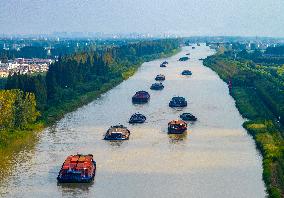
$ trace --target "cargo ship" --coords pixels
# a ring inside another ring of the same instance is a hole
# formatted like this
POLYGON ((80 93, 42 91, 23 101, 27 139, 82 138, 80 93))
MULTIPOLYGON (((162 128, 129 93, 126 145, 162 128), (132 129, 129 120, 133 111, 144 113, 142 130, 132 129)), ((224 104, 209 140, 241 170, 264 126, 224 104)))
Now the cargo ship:
POLYGON ((185 107, 187 106, 187 102, 184 97, 179 97, 179 96, 177 97, 173 97, 169 103, 169 107, 185 107))
POLYGON ((190 113, 184 113, 180 115, 180 118, 185 121, 196 121, 197 119, 195 116, 190 113))
POLYGON ((189 57, 183 57, 179 58, 179 61, 185 61, 189 60, 189 57))
POLYGON ((146 121, 146 116, 143 116, 145 115, 138 113, 134 113, 136 114, 133 114, 130 118, 129 122, 130 124, 143 123, 146 121))
POLYGON ((96 163, 93 159, 93 155, 91 154, 86 155, 78 154, 76 155, 71 155, 67 157, 62 166, 60 171, 59 172, 57 179, 59 183, 86 183, 90 182, 94 179, 96 170, 96 163))
POLYGON ((187 129, 187 123, 181 120, 173 120, 169 122, 168 125, 168 133, 171 134, 180 134, 184 133, 187 129))
POLYGON ((157 81, 164 81, 165 79, 165 75, 159 74, 155 77, 156 82, 157 81))
POLYGON ((114 125, 116 126, 111 126, 107 131, 105 135, 104 140, 110 140, 117 141, 124 140, 128 140, 130 135, 130 132, 125 126, 121 125, 114 125))
POLYGON ((140 104, 147 103, 150 99, 150 94, 148 92, 144 91, 140 91, 136 92, 134 96, 132 98, 132 102, 135 104, 140 104))
POLYGON ((164 89, 164 85, 161 83, 155 83, 151 85, 150 89, 153 90, 160 90, 164 89))
POLYGON ((183 70, 181 74, 184 75, 192 75, 192 72, 189 70, 183 70))

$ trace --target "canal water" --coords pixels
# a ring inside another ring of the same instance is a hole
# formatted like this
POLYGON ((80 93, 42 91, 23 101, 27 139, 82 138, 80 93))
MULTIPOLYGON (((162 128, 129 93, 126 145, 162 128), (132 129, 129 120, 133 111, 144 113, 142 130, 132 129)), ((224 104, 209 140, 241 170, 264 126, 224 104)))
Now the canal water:
POLYGON ((111 90, 98 99, 74 112, 68 114, 56 124, 40 133, 37 144, 24 149, 6 161, 13 164, 13 171, 9 171, 0 184, 0 196, 5 197, 95 197, 116 197, 120 198, 131 197, 160 197, 165 198, 180 197, 209 198, 215 197, 220 198, 260 198, 266 195, 262 176, 261 157, 255 148, 254 142, 242 127, 243 120, 235 106, 234 100, 230 97, 226 84, 212 71, 203 65, 199 59, 215 53, 207 47, 203 45, 194 49, 185 46, 180 53, 167 59, 169 63, 167 68, 159 68, 162 59, 144 63, 135 75, 111 90), (68 155, 78 153, 93 154, 97 164, 97 173, 93 184, 71 184, 59 185, 56 180, 57 174, 63 162, 68 155), (167 131, 167 124, 170 120, 178 118, 182 112, 191 112, 199 119, 196 123, 190 123, 187 133, 182 136, 168 136, 167 131), (112 143, 102 140, 105 132, 110 126, 119 123, 126 125, 131 131, 130 139, 122 143, 112 143), (139 90, 147 90, 151 95, 150 103, 143 105, 132 105, 131 100, 132 95, 139 90), (169 108, 168 103, 173 96, 184 96, 188 102, 188 106, 181 111, 169 108), (154 81, 154 77, 160 73, 166 75, 165 88, 161 91, 152 91, 148 88, 154 81), (147 116, 146 123, 134 126, 127 124, 129 117, 137 111, 147 116), (177 62, 178 58, 190 52, 191 60, 184 62, 177 62), (193 75, 189 77, 179 75, 184 68, 192 71, 193 75))

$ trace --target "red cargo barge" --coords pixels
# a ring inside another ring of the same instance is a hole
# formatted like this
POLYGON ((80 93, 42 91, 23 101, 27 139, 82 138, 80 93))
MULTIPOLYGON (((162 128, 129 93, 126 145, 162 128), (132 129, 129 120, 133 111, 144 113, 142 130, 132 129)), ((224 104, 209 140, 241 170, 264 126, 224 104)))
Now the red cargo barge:
POLYGON ((93 159, 93 155, 90 154, 86 155, 76 154, 78 155, 71 155, 67 157, 62 166, 57 178, 58 182, 63 183, 83 183, 90 182, 94 179, 96 170, 96 163, 93 159))

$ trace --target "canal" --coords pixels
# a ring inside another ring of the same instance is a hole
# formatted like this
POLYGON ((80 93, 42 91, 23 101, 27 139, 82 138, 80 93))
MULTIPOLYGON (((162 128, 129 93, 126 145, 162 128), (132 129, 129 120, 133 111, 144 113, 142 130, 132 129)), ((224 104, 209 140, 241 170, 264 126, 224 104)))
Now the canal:
POLYGON ((235 106, 234 100, 229 94, 227 86, 213 71, 203 65, 199 59, 215 53, 203 44, 195 49, 185 46, 180 53, 172 57, 166 59, 169 63, 167 68, 160 68, 159 64, 165 59, 143 63, 136 74, 91 103, 67 115, 53 126, 46 129, 39 135, 37 144, 23 149, 10 159, 14 165, 13 169, 1 183, 0 188, 0 195, 4 197, 115 197, 121 198, 126 197, 182 197, 209 198, 216 197, 257 198, 266 197, 265 188, 262 179, 262 158, 256 150, 253 140, 242 127, 243 120, 235 106), (93 154, 97 164, 97 173, 93 184, 72 184, 58 185, 56 179, 59 170, 63 162, 68 155, 78 153, 93 154), (186 134, 182 136, 168 136, 167 131, 167 124, 170 120, 178 118, 182 112, 191 112, 199 119, 194 123, 189 123, 189 128, 186 134), (119 123, 126 125, 131 131, 130 140, 122 143, 112 143, 102 140, 104 134, 109 127, 119 123), (131 100, 132 95, 139 90, 147 90, 151 95, 150 103, 143 105, 132 105, 131 100), (188 102, 188 106, 182 111, 175 110, 168 107, 168 102, 174 96, 184 96, 188 102), (161 73, 167 77, 164 82, 165 88, 161 91, 153 91, 149 89, 156 75, 161 73), (140 112, 147 116, 147 122, 141 125, 129 125, 127 121, 134 112, 140 112), (183 62, 177 62, 178 58, 190 52, 191 60, 183 62), (189 77, 179 75, 184 68, 192 71, 193 75, 189 77))

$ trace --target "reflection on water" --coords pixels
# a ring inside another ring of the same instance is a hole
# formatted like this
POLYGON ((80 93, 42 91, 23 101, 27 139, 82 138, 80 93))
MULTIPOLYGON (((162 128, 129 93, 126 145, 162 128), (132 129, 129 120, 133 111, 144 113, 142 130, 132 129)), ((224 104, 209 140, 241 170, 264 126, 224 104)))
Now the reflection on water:
POLYGON ((82 184, 76 183, 57 183, 58 189, 62 189, 60 190, 64 193, 65 192, 71 193, 69 192, 72 191, 74 192, 72 193, 74 196, 75 198, 77 193, 77 195, 80 195, 80 191, 84 191, 84 192, 88 193, 89 189, 93 186, 95 182, 93 181, 89 183, 80 183, 82 184))
POLYGON ((185 133, 179 134, 168 134, 168 135, 170 142, 171 143, 175 144, 176 143, 180 143, 178 142, 182 141, 187 138, 187 131, 183 132, 185 133))
POLYGON ((118 147, 122 145, 123 141, 105 141, 108 142, 111 146, 115 146, 118 147))
POLYGON ((235 107, 235 103, 229 95, 227 85, 221 81, 217 75, 208 68, 204 67, 199 59, 214 53, 204 45, 193 50, 187 46, 179 54, 168 59, 169 65, 165 68, 159 68, 162 59, 145 63, 134 76, 108 92, 95 101, 69 114, 55 125, 47 129, 40 134, 37 144, 16 153, 14 159, 6 159, 8 164, 13 164, 13 171, 10 171, 5 180, 0 184, 0 192, 3 197, 116 197, 200 197, 204 198, 219 197, 256 198, 265 197, 265 190, 262 178, 261 158, 255 149, 254 143, 241 126, 243 121, 235 107), (56 177, 63 162, 68 155, 78 153, 93 154, 98 166, 94 184, 77 184, 57 185, 56 177), (194 123, 188 122, 188 132, 181 135, 167 135, 167 128, 168 122, 179 117, 182 112, 190 112, 199 119, 194 123), (122 142, 110 142, 102 140, 107 128, 118 123, 125 125, 131 131, 130 140, 122 142), (132 105, 131 100, 134 93, 139 90, 149 91, 151 98, 148 104, 140 105, 132 105), (174 96, 184 96, 188 102, 188 106, 179 111, 168 107, 169 101, 174 96), (162 73, 167 77, 163 83, 165 88, 161 91, 148 90, 158 73, 162 73), (139 125, 129 125, 128 121, 131 115, 136 112, 140 112, 147 117, 146 123, 139 125), (189 52, 191 53, 191 60, 184 62, 178 62, 177 59, 189 52), (184 77, 179 74, 186 68, 192 71, 193 75, 189 77, 184 77))

